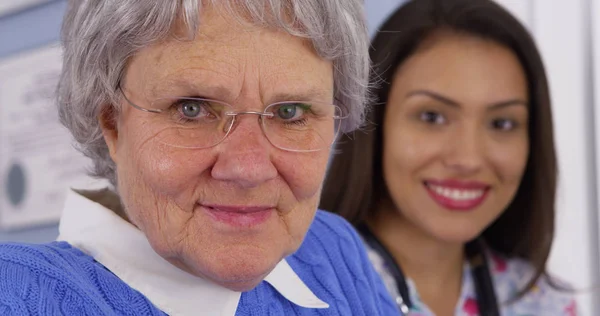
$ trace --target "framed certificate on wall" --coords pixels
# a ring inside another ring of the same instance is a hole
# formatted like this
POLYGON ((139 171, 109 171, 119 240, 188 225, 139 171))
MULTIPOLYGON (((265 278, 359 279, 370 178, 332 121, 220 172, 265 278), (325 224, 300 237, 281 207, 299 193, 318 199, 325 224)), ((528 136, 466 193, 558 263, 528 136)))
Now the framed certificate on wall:
POLYGON ((0 61, 0 225, 0 229, 11 230, 46 224, 56 223, 62 211, 65 195, 69 187, 92 188, 97 181, 86 175, 91 162, 75 149, 69 132, 59 123, 55 99, 55 91, 61 68, 61 48, 56 44, 29 51, 0 61))

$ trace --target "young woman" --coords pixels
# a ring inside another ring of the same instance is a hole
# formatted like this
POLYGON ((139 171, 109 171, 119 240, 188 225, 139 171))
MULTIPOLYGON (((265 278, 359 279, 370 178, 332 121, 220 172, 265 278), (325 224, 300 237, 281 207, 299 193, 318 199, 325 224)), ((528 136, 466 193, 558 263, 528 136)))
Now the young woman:
POLYGON ((557 171, 549 93, 544 67, 534 42, 525 28, 510 14, 491 0, 413 0, 401 7, 385 22, 372 44, 373 79, 376 83, 373 106, 363 131, 343 136, 330 166, 321 201, 321 208, 338 212, 356 225, 371 250, 370 257, 402 310, 420 315, 575 315, 575 301, 547 275, 546 265, 554 233, 554 206, 557 171))

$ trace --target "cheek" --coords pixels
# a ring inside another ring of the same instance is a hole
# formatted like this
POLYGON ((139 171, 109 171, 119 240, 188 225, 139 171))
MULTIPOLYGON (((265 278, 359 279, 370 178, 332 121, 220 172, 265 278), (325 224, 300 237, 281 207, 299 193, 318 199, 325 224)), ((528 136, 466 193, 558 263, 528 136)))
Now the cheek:
POLYGON ((323 181, 326 171, 329 153, 330 150, 313 153, 285 153, 286 159, 275 158, 274 162, 282 179, 289 187, 289 191, 285 192, 281 192, 281 199, 282 207, 285 211, 281 218, 286 228, 286 232, 291 238, 291 243, 288 250, 293 251, 299 247, 313 219, 318 206, 319 199, 323 181))
MULTIPOLYGON (((386 178, 391 174, 394 178, 407 177, 411 177, 431 163, 439 154, 443 147, 443 142, 438 141, 434 135, 427 135, 409 128, 398 128, 387 130, 384 138, 383 157, 384 174, 386 178)), ((389 181, 394 179, 386 179, 389 181)))
MULTIPOLYGON (((158 143, 140 128, 140 132, 130 128, 121 130, 119 135, 118 166, 119 189, 121 196, 129 210, 144 210, 133 214, 129 214, 138 226, 145 226, 165 216, 164 212, 155 213, 161 210, 183 210, 182 217, 186 217, 185 212, 194 209, 193 188, 197 187, 197 183, 203 177, 199 175, 210 166, 210 152, 200 154, 196 151, 175 148, 158 143)), ((180 220, 176 215, 172 220, 180 220)))
POLYGON ((310 201, 318 199, 320 190, 326 173, 330 150, 321 150, 323 151, 304 153, 282 152, 278 155, 274 155, 273 162, 281 178, 286 182, 295 198, 298 201, 310 200, 310 201))
POLYGON ((199 175, 209 168, 214 160, 215 155, 209 150, 194 150, 171 147, 157 142, 151 134, 145 132, 143 128, 137 129, 125 130, 125 135, 120 136, 123 140, 121 148, 119 162, 125 161, 129 170, 135 171, 140 179, 135 184, 143 183, 157 193, 171 196, 175 196, 191 187, 192 182, 200 178, 199 175))
POLYGON ((501 146, 496 146, 490 150, 490 154, 489 156, 495 169, 500 181, 507 184, 517 187, 520 183, 525 170, 529 155, 529 149, 528 151, 529 144, 527 140, 523 140, 521 141, 508 143, 501 146))

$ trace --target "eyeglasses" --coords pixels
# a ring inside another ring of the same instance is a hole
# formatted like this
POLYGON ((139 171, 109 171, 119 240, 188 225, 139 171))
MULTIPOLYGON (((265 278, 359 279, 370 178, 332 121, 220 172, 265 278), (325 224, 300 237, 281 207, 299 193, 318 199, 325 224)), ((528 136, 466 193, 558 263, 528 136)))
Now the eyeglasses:
POLYGON ((258 115, 260 125, 265 136, 274 147, 287 151, 298 152, 313 152, 325 149, 332 145, 339 131, 343 118, 341 108, 331 104, 315 102, 295 101, 276 102, 265 107, 264 112, 250 111, 234 111, 233 106, 227 103, 210 99, 190 97, 172 97, 160 98, 150 103, 149 107, 143 107, 135 104, 127 97, 119 84, 119 89, 127 102, 136 109, 145 112, 155 114, 147 123, 155 137, 160 142, 174 147, 199 149, 208 148, 218 145, 235 129, 237 117, 241 115, 258 115))

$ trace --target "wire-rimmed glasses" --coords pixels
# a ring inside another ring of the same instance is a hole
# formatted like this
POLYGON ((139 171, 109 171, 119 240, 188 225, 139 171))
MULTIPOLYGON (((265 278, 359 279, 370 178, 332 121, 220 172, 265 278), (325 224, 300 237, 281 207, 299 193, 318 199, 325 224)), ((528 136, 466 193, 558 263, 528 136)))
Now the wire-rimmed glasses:
POLYGON ((199 149, 212 147, 218 145, 235 129, 236 118, 241 115, 257 115, 264 135, 273 146, 283 150, 297 152, 311 152, 323 150, 331 146, 334 142, 339 132, 343 117, 340 107, 332 104, 309 101, 287 101, 274 103, 266 106, 263 112, 251 111, 235 111, 232 105, 221 101, 209 99, 192 97, 171 97, 159 98, 150 103, 148 107, 139 106, 130 100, 119 86, 121 92, 125 100, 135 109, 156 115, 148 124, 153 124, 152 129, 158 141, 174 147, 199 149))

